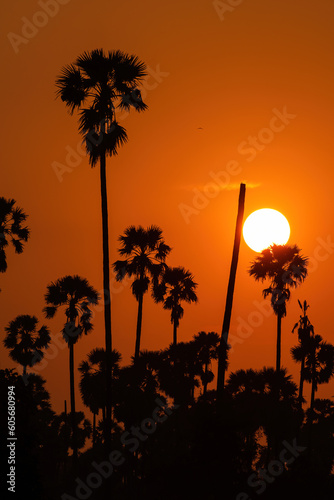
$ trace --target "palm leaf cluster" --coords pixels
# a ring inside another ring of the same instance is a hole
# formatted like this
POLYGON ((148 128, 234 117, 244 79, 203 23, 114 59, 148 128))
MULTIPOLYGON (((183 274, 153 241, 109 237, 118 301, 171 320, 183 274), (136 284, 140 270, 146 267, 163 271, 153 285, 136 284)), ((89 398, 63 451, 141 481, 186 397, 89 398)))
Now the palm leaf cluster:
POLYGON ((144 111, 147 107, 143 101, 138 86, 146 75, 146 68, 144 63, 140 62, 137 56, 126 54, 120 51, 110 51, 106 54, 101 48, 90 52, 85 52, 77 58, 75 62, 64 67, 56 82, 58 95, 65 102, 71 114, 79 109, 79 130, 85 142, 91 165, 94 166, 103 154, 116 155, 119 147, 127 141, 127 132, 117 121, 116 110, 128 110, 132 107, 137 111, 144 111))
POLYGON ((4 340, 4 346, 10 351, 9 354, 14 361, 22 365, 25 373, 27 366, 32 367, 44 357, 43 349, 47 348, 51 339, 49 330, 44 324, 38 329, 38 320, 35 316, 25 315, 19 315, 4 328, 7 334, 4 340))
POLYGON ((27 242, 30 232, 29 228, 23 224, 26 222, 27 216, 20 207, 15 206, 16 201, 13 199, 7 199, 3 197, 0 197, 0 272, 5 272, 7 269, 7 259, 5 250, 8 246, 10 242, 13 246, 16 253, 21 254, 24 248, 24 242, 27 242))
POLYGON ((257 281, 265 281, 267 278, 270 286, 263 290, 264 297, 270 296, 273 309, 276 314, 282 317, 286 316, 286 303, 290 297, 290 289, 295 288, 307 277, 307 265, 308 259, 302 256, 297 245, 273 245, 262 251, 260 255, 254 260, 249 269, 249 274, 254 277, 257 281))
POLYGON ((166 263, 166 259, 172 249, 165 242, 160 228, 153 225, 146 229, 141 226, 129 226, 119 238, 120 244, 119 252, 125 259, 115 261, 113 267, 117 281, 122 281, 125 277, 134 278, 131 286, 132 292, 138 302, 138 310, 135 357, 138 361, 140 349, 140 342, 142 317, 143 297, 151 285, 152 296, 157 303, 162 302, 164 309, 171 310, 171 322, 173 326, 173 343, 177 343, 177 328, 184 312, 181 302, 197 302, 197 296, 195 290, 197 286, 190 271, 182 267, 169 267, 166 263))
POLYGON ((91 306, 97 304, 99 299, 99 295, 93 287, 89 284, 87 280, 76 275, 72 276, 68 275, 50 284, 45 295, 45 300, 48 305, 44 309, 47 318, 53 318, 60 306, 65 306, 66 322, 63 329, 63 335, 66 342, 75 344, 83 332, 85 335, 91 331, 93 327, 91 320, 92 315, 91 306))

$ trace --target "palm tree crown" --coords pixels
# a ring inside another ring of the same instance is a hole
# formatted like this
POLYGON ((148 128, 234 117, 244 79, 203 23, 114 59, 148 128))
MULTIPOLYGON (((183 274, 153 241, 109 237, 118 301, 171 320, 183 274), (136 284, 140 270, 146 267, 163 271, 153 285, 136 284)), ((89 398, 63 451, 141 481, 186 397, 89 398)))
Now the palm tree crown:
POLYGON ((21 225, 26 221, 27 216, 20 207, 14 207, 16 201, 13 199, 5 199, 4 197, 0 197, 0 272, 5 272, 7 269, 7 262, 5 250, 4 250, 8 245, 10 241, 14 247, 15 252, 19 254, 23 252, 23 242, 27 242, 29 235, 29 228, 21 225))
POLYGON ((137 56, 126 54, 120 51, 109 51, 106 55, 101 48, 90 52, 85 52, 78 57, 74 63, 64 67, 61 74, 56 83, 58 89, 57 93, 68 107, 71 114, 76 110, 80 110, 79 128, 85 142, 91 165, 95 165, 102 154, 113 155, 117 154, 117 148, 127 141, 127 131, 116 121, 116 108, 123 110, 129 110, 131 106, 138 111, 144 111, 147 107, 143 102, 138 86, 146 74, 146 68, 144 63, 140 62, 137 56))
POLYGON ((38 320, 35 316, 25 315, 19 315, 13 320, 5 328, 7 335, 3 342, 6 348, 11 349, 9 354, 12 359, 22 365, 25 373, 27 366, 32 367, 43 358, 44 354, 42 349, 47 348, 51 339, 49 329, 44 325, 38 329, 38 320))
POLYGON ((249 269, 249 274, 257 280, 262 281, 269 280, 269 287, 263 290, 264 297, 271 296, 271 302, 274 312, 282 317, 286 315, 286 303, 290 297, 290 289, 298 286, 307 277, 307 258, 300 255, 300 249, 295 245, 274 245, 262 251, 260 255, 254 260, 249 269))
POLYGON ((181 302, 197 302, 197 296, 195 291, 197 287, 197 283, 195 283, 191 273, 183 267, 167 267, 164 272, 160 283, 155 286, 155 293, 154 293, 156 302, 163 302, 164 309, 171 310, 171 321, 174 330, 173 335, 173 342, 177 343, 177 329, 180 320, 183 316, 184 312, 181 302))
POLYGON ((70 344, 75 344, 82 333, 86 334, 92 330, 91 318, 92 314, 90 306, 96 305, 99 299, 99 295, 95 289, 90 285, 87 280, 76 275, 72 276, 68 275, 59 279, 54 283, 52 283, 47 287, 48 291, 45 295, 45 300, 48 305, 44 309, 47 318, 53 318, 59 307, 66 306, 65 313, 67 320, 63 330, 63 335, 66 342, 70 344))

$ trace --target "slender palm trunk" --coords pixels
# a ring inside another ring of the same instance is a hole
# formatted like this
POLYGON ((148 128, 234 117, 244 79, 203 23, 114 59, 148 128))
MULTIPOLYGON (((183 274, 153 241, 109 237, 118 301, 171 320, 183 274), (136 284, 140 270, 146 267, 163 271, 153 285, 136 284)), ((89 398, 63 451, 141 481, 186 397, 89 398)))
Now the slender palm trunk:
POLYGON ((300 379, 299 389, 299 393, 298 400, 299 398, 300 407, 302 407, 303 399, 303 391, 304 377, 305 363, 305 359, 304 355, 301 362, 300 379))
POLYGON ((111 444, 111 362, 112 344, 111 321, 111 304, 110 287, 109 264, 109 246, 108 223, 108 210, 107 197, 106 174, 106 156, 104 152, 100 159, 100 171, 101 193, 102 225, 103 255, 103 278, 104 300, 104 312, 105 334, 106 362, 106 410, 105 433, 104 437, 106 446, 109 451, 111 444))
POLYGON ((177 343, 177 323, 175 319, 174 318, 173 325, 173 345, 176 345, 177 343))
POLYGON ((280 313, 278 313, 277 316, 277 338, 276 357, 276 372, 277 374, 280 370, 281 364, 281 321, 282 317, 280 313))
POLYGON ((143 293, 141 293, 138 300, 138 307, 137 322, 136 337, 135 352, 135 356, 134 360, 135 362, 138 360, 140 351, 141 327, 142 329, 142 319, 143 299, 143 293))
POLYGON ((245 184, 240 184, 239 198, 238 203, 238 209, 236 225, 233 251, 226 300, 223 324, 218 353, 218 363, 217 386, 217 401, 221 402, 224 388, 226 367, 227 363, 227 355, 228 337, 233 301, 234 289, 238 260, 243 218, 246 186, 245 184))
POLYGON ((316 391, 317 389, 316 377, 315 368, 313 368, 311 390, 310 409, 313 415, 314 404, 316 391))
POLYGON ((74 374, 74 347, 71 342, 69 345, 69 359, 70 381, 70 395, 71 417, 72 436, 73 450, 73 465, 75 470, 77 464, 77 459, 78 455, 77 448, 77 432, 75 414, 75 397, 74 374))
POLYGON ((96 440, 96 413, 94 410, 93 415, 93 435, 92 440, 93 442, 92 441, 93 447, 94 447, 96 440))
POLYGON ((205 363, 205 380, 203 390, 203 392, 204 396, 207 392, 207 386, 208 384, 207 379, 208 367, 208 363, 205 363))

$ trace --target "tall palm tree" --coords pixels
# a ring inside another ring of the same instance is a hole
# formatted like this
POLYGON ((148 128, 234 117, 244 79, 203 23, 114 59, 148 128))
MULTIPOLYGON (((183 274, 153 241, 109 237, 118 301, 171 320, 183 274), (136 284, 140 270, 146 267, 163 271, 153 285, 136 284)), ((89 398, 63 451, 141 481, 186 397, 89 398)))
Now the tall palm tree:
POLYGON ((286 304, 290 297, 290 289, 298 286, 304 280, 307 275, 307 259, 300 254, 300 249, 295 245, 273 245, 262 251, 260 255, 252 262, 248 273, 258 281, 269 280, 269 287, 263 290, 264 297, 271 296, 271 304, 274 312, 277 317, 277 337, 276 360, 276 370, 278 374, 281 367, 281 320, 286 314, 286 304))
POLYGON ((70 394, 72 431, 73 435, 73 455, 74 467, 76 467, 77 459, 77 442, 75 402, 74 363, 74 345, 82 334, 88 334, 93 328, 91 321, 92 312, 90 306, 98 304, 99 295, 95 289, 89 284, 87 280, 76 275, 72 276, 68 275, 47 286, 47 292, 45 295, 45 300, 47 305, 44 309, 47 318, 53 318, 60 307, 65 307, 66 322, 62 331, 64 339, 68 345, 69 349, 70 394))
POLYGON ((143 300, 144 294, 148 291, 149 285, 154 283, 162 273, 166 267, 165 260, 171 249, 164 241, 162 231, 159 227, 153 225, 145 229, 141 226, 129 226, 119 238, 121 246, 118 250, 121 256, 125 256, 126 259, 113 262, 113 268, 116 273, 117 282, 123 280, 125 276, 133 277, 135 278, 131 286, 133 294, 138 302, 138 307, 135 350, 134 361, 137 362, 139 356, 141 335, 143 300))
POLYGON ((299 308, 300 307, 303 313, 300 317, 299 321, 293 327, 292 331, 293 333, 298 326, 298 336, 299 344, 291 349, 292 358, 293 358, 295 362, 301 362, 300 376, 299 393, 299 399, 300 405, 302 408, 303 400, 303 387, 304 381, 305 359, 309 351, 311 334, 314 334, 314 329, 306 313, 309 306, 305 300, 302 305, 298 299, 299 308))
POLYGON ((106 175, 106 156, 117 155, 119 147, 127 141, 127 132, 117 121, 116 110, 128 110, 132 107, 137 111, 143 111, 148 107, 143 103, 138 86, 146 74, 146 66, 136 56, 126 54, 118 50, 105 54, 101 48, 90 52, 85 52, 78 57, 75 62, 64 67, 56 83, 58 94, 68 107, 71 114, 75 111, 79 111, 79 130, 84 140, 90 164, 93 168, 100 161, 100 179, 102 222, 103 274, 105 338, 105 344, 107 360, 107 372, 106 381, 107 403, 106 428, 107 446, 110 446, 111 434, 111 360, 112 346, 109 259, 108 212, 106 175))
POLYGON ((197 287, 197 283, 194 282, 192 274, 183 267, 167 267, 164 272, 161 280, 159 284, 155 286, 155 290, 154 297, 156 302, 163 302, 163 308, 171 311, 171 322, 173 326, 173 344, 177 344, 177 330, 180 320, 183 316, 184 310, 181 304, 182 301, 190 303, 192 302, 196 303, 198 299, 195 291, 197 287))
POLYGON ((25 315, 19 315, 6 326, 5 329, 7 335, 4 340, 4 346, 10 350, 9 354, 12 359, 23 366, 23 375, 25 378, 27 366, 32 367, 44 357, 44 353, 42 349, 48 348, 51 339, 49 329, 44 325, 38 329, 38 320, 35 316, 25 315))
POLYGON ((14 199, 7 199, 3 197, 0 197, 0 272, 5 272, 7 269, 7 262, 5 249, 9 244, 9 240, 12 244, 16 253, 20 254, 23 252, 24 244, 23 242, 27 242, 30 232, 28 227, 21 225, 26 221, 27 216, 21 208, 14 206, 16 202, 14 199))

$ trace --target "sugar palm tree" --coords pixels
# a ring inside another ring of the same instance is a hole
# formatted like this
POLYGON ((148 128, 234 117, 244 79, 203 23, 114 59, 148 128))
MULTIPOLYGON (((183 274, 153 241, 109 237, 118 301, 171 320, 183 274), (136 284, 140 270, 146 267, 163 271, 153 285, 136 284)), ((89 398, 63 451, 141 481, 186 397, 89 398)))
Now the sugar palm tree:
POLYGON ((91 321, 92 314, 90 306, 98 304, 99 295, 95 289, 89 284, 87 280, 76 275, 72 276, 67 275, 48 285, 45 299, 47 306, 43 309, 47 318, 53 318, 59 308, 65 307, 66 322, 62 331, 63 337, 69 348, 70 395, 72 428, 73 438, 73 454, 74 468, 76 465, 77 457, 76 424, 74 370, 74 346, 82 334, 88 334, 93 328, 91 321))
POLYGON ((295 245, 273 245, 262 251, 260 255, 252 262, 248 273, 258 281, 269 280, 269 287, 263 290, 264 297, 271 296, 271 304, 274 312, 277 317, 277 337, 276 360, 276 371, 279 372, 281 365, 281 320, 286 314, 286 304, 290 297, 290 289, 298 286, 304 280, 307 275, 307 259, 300 254, 300 249, 295 245))
POLYGON ((195 345, 197 354, 196 355, 197 358, 201 363, 203 367, 202 372, 200 376, 202 382, 203 388, 203 394, 207 394, 207 388, 208 384, 214 379, 214 374, 209 368, 212 361, 218 359, 218 349, 220 340, 219 335, 215 332, 207 332, 202 331, 193 336, 193 341, 195 345))
POLYGON ((26 371, 27 367, 32 367, 44 357, 43 349, 48 348, 51 339, 49 329, 43 324, 38 330, 38 320, 35 316, 25 315, 19 315, 4 328, 7 334, 4 340, 4 346, 10 350, 9 354, 12 359, 23 366, 23 376, 26 376, 26 371))
POLYGON ((20 254, 23 252, 24 244, 23 242, 27 242, 30 233, 28 227, 22 225, 27 220, 27 216, 20 207, 15 207, 16 200, 12 199, 7 199, 3 197, 0 197, 0 272, 5 272, 7 269, 7 261, 5 249, 11 241, 16 253, 20 254))
POLYGON ((195 291, 197 287, 197 283, 195 283, 193 277, 190 272, 183 267, 166 267, 159 284, 155 286, 155 292, 154 297, 156 302, 163 302, 163 308, 171 311, 171 322, 173 326, 173 344, 177 344, 177 330, 180 320, 183 316, 184 312, 181 302, 195 303, 198 299, 195 291))
POLYGON ((125 256, 127 259, 115 261, 113 265, 117 281, 123 280, 125 276, 134 277, 134 280, 131 286, 133 294, 138 302, 138 307, 135 350, 134 361, 138 360, 140 349, 143 301, 144 294, 148 291, 150 284, 154 283, 162 273, 166 266, 165 260, 171 249, 164 241, 162 231, 159 227, 153 225, 145 229, 141 226, 129 226, 119 238, 121 246, 118 250, 121 256, 125 256))
POLYGON ((300 317, 299 321, 293 327, 292 331, 293 333, 297 327, 298 329, 298 338, 299 342, 298 345, 291 348, 291 352, 293 360, 301 363, 300 375, 299 392, 299 402, 301 407, 303 403, 303 391, 305 363, 305 359, 309 352, 311 335, 314 334, 314 329, 306 313, 309 306, 305 300, 302 305, 298 299, 299 308, 300 307, 303 313, 300 317))
POLYGON ((102 49, 82 53, 73 64, 65 66, 56 82, 58 96, 65 102, 71 114, 75 111, 79 111, 79 129, 85 143, 90 164, 93 168, 99 160, 100 166, 100 177, 102 224, 103 270, 105 342, 107 361, 107 373, 106 380, 107 402, 106 428, 107 446, 111 442, 111 362, 112 344, 109 263, 108 208, 106 174, 106 157, 116 155, 119 149, 127 140, 126 130, 117 122, 116 110, 128 110, 132 107, 137 111, 143 111, 148 107, 143 103, 138 86, 146 74, 145 64, 135 56, 126 54, 120 51, 109 52, 105 54, 102 49))
MULTIPOLYGON (((96 418, 101 408, 103 416, 103 423, 105 426, 106 392, 105 382, 106 372, 106 353, 104 348, 94 348, 87 356, 87 360, 82 361, 79 366, 81 377, 79 385, 80 391, 84 405, 88 407, 93 414, 93 445, 95 444, 96 430, 96 418)), ((119 363, 121 359, 121 354, 113 348, 112 355, 112 381, 119 371, 119 363)))
POLYGON ((334 345, 324 341, 320 334, 312 334, 310 338, 308 352, 305 359, 305 368, 304 370, 305 380, 311 383, 311 393, 310 410, 312 411, 314 407, 315 395, 319 384, 328 383, 330 379, 334 376, 334 345))

